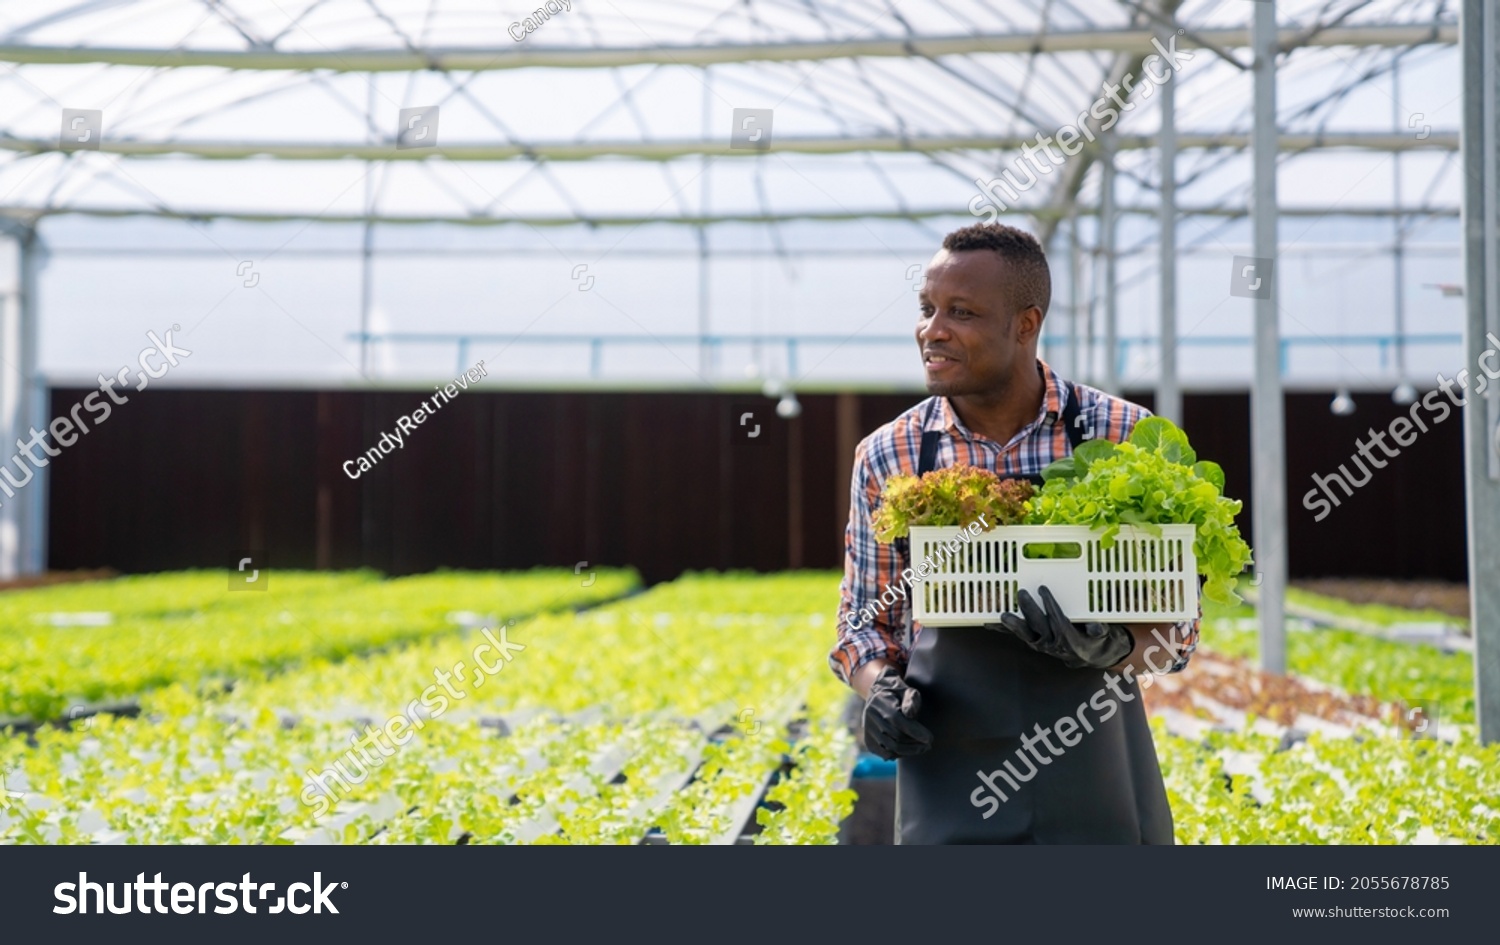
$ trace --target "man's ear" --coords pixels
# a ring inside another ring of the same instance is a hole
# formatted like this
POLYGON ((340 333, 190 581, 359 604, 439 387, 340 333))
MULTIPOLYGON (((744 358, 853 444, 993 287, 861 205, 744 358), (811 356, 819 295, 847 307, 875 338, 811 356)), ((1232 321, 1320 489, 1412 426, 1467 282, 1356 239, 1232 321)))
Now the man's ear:
POLYGON ((1017 342, 1023 346, 1037 341, 1040 336, 1044 314, 1038 306, 1031 306, 1016 312, 1014 329, 1017 342))

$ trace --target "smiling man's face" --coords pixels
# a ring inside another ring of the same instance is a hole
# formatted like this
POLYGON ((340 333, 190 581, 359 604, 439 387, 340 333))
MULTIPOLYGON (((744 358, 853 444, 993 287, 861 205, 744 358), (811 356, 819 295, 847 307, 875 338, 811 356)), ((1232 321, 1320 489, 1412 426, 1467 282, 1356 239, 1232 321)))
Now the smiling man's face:
POLYGON ((998 396, 1008 389, 1019 370, 1034 370, 1042 313, 1035 306, 1018 310, 1010 300, 1006 259, 990 250, 941 251, 934 256, 926 272, 916 332, 929 394, 944 396, 998 396))

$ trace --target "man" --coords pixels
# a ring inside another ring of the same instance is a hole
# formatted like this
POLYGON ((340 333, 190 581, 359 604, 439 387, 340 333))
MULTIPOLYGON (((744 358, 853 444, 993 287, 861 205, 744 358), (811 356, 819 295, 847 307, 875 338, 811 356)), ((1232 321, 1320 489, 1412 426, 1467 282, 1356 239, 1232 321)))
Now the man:
POLYGON ((870 521, 888 477, 963 463, 1039 483, 1041 470, 1087 438, 1123 441, 1148 410, 1092 388, 1067 382, 1037 358, 1037 346, 1050 298, 1050 275, 1044 252, 1033 236, 1009 226, 982 223, 950 233, 926 270, 916 334, 930 397, 862 440, 855 454, 837 641, 829 664, 864 700, 865 747, 885 758, 898 758, 897 843, 1029 842, 1172 843, 1171 816, 1134 674, 1182 670, 1196 645, 1197 625, 1072 625, 1047 590, 1021 596, 1021 611, 983 628, 912 627, 900 572, 910 564, 905 546, 876 543, 870 521), (1052 741, 1054 725, 1072 738, 1060 747, 1052 741))

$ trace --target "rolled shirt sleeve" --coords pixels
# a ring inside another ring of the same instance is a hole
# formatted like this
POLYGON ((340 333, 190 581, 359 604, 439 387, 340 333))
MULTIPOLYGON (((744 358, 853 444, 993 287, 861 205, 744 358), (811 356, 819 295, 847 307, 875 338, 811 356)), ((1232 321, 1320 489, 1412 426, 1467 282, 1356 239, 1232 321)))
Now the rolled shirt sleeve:
POLYGON ((861 665, 875 659, 887 659, 904 669, 907 656, 903 642, 906 613, 906 600, 896 592, 901 587, 900 563, 893 545, 876 542, 870 516, 877 507, 886 474, 874 467, 868 438, 857 447, 851 481, 850 514, 845 536, 845 569, 841 584, 836 645, 828 656, 831 669, 846 684, 861 665))
POLYGON ((1180 672, 1188 666, 1192 655, 1196 650, 1199 638, 1199 621, 1195 620, 1178 625, 1177 631, 1184 635, 1186 642, 1184 646, 1168 671, 1169 674, 1180 672))
POLYGON ((1196 649, 1199 641, 1202 616, 1202 589, 1203 579, 1199 577, 1199 592, 1198 615, 1196 619, 1179 623, 1174 626, 1172 636, 1185 641, 1167 674, 1180 672, 1188 666, 1192 656, 1196 649))

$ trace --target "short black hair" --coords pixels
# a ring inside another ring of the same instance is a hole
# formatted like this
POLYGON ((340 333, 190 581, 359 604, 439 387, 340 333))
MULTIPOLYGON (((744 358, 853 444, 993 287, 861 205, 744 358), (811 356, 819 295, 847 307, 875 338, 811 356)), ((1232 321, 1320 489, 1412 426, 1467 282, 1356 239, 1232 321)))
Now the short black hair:
POLYGON ((1050 304, 1051 287, 1050 270, 1042 246, 1032 234, 1018 228, 996 223, 967 225, 950 233, 942 241, 942 248, 952 252, 986 250, 997 252, 1008 264, 1009 273, 1008 288, 1015 311, 1037 306, 1045 317, 1050 304))

